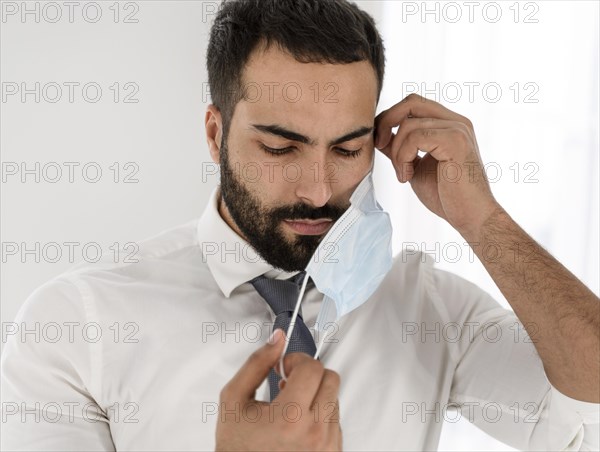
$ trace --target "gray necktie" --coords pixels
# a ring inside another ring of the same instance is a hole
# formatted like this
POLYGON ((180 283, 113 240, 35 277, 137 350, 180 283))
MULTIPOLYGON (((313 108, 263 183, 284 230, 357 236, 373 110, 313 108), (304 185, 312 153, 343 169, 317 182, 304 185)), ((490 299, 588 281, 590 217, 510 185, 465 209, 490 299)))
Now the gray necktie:
MULTIPOLYGON (((279 280, 266 278, 265 276, 259 276, 249 281, 268 304, 276 316, 273 329, 281 328, 286 333, 291 321, 292 316, 299 294, 301 285, 306 272, 302 272, 287 280, 279 280)), ((287 348, 286 355, 294 352, 303 352, 308 354, 312 357, 316 352, 316 346, 313 337, 303 320, 301 308, 300 307, 292 334, 287 348)), ((279 382, 282 378, 271 368, 268 378, 270 390, 270 400, 272 401, 277 395, 279 391, 279 382)))

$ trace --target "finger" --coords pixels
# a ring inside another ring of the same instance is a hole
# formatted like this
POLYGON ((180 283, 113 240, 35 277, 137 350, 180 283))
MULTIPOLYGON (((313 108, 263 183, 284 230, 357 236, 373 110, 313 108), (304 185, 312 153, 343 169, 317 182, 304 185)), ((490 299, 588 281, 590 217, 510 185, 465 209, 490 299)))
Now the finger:
POLYGON ((383 124, 383 121, 389 113, 388 114, 389 110, 385 110, 375 117, 375 130, 374 134, 375 138, 374 143, 374 147, 381 150, 387 146, 391 139, 394 134, 392 130, 394 126, 388 126, 383 124))
MULTIPOLYGON (((401 121, 397 134, 392 134, 392 138, 388 145, 382 149, 379 150, 393 162, 398 160, 398 153, 401 145, 409 134, 415 130, 420 129, 440 128, 467 127, 455 121, 441 120, 433 118, 406 118, 401 121)), ((410 165, 406 165, 405 171, 412 171, 414 168, 410 165)), ((400 167, 397 167, 397 175, 399 172, 400 167)))
POLYGON ((284 359, 284 369, 287 376, 287 381, 285 385, 279 393, 276 400, 282 403, 294 402, 300 404, 300 406, 309 410, 313 400, 319 388, 324 372, 324 368, 321 362, 304 353, 297 352, 288 354, 284 359))
POLYGON ((252 353, 246 361, 234 376, 224 387, 221 392, 221 401, 234 401, 245 402, 254 400, 257 388, 259 387, 267 376, 270 370, 278 361, 284 348, 285 340, 285 333, 280 329, 276 329, 271 339, 273 343, 268 343, 252 353))
POLYGON ((409 134, 418 129, 438 129, 459 128, 463 128, 467 131, 466 127, 461 123, 456 121, 442 120, 434 118, 405 118, 400 123, 396 134, 394 134, 392 139, 385 148, 380 150, 386 154, 394 154, 399 150, 400 146, 409 134))
POLYGON ((403 183, 411 180, 415 172, 416 165, 420 160, 418 153, 419 151, 428 152, 435 152, 439 143, 433 137, 436 133, 436 129, 417 129, 409 134, 407 138, 400 143, 397 134, 392 143, 386 147, 386 153, 392 162, 398 180, 403 183))
POLYGON ((338 398, 340 382, 340 377, 338 373, 329 369, 324 369, 323 377, 313 400, 315 408, 320 404, 324 404, 328 402, 335 402, 338 398))
POLYGON ((467 155, 473 149, 471 139, 461 128, 450 128, 446 129, 417 129, 411 132, 403 142, 398 150, 393 156, 393 161, 398 177, 401 182, 406 182, 410 180, 414 174, 414 164, 420 150, 428 153, 439 162, 454 162, 454 164, 459 164, 464 161, 467 155))
POLYGON ((413 93, 389 109, 381 113, 375 118, 377 142, 375 146, 379 149, 388 145, 391 137, 391 129, 399 124, 404 119, 412 117, 421 118, 434 118, 460 122, 473 130, 473 125, 469 119, 451 110, 436 102, 413 93))

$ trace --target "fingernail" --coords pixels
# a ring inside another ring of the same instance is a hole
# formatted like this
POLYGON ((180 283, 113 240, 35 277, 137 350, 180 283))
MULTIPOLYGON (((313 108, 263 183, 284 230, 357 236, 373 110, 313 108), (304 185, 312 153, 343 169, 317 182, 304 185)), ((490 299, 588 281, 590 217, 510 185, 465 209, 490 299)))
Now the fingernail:
POLYGON ((283 331, 282 330, 278 328, 272 333, 267 341, 269 345, 274 345, 279 342, 283 335, 283 331))

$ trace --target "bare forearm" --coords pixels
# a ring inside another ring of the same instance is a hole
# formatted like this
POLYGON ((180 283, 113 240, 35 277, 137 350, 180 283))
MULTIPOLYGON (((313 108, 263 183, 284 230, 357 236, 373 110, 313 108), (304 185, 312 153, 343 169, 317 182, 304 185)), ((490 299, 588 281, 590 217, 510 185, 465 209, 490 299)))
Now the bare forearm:
POLYGON ((502 208, 498 207, 479 230, 463 234, 505 297, 528 332, 543 362, 546 374, 553 385, 569 397, 590 402, 600 402, 600 305, 598 297, 518 226, 502 208))

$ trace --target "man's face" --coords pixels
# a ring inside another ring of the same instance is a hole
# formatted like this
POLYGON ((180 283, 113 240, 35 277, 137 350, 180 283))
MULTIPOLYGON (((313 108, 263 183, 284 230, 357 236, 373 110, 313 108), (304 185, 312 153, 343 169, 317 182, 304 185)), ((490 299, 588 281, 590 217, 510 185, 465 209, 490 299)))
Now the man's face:
POLYGON ((263 259, 275 267, 288 271, 304 270, 319 243, 330 228, 349 206, 349 199, 353 191, 370 170, 374 153, 373 130, 377 96, 377 83, 375 71, 367 61, 343 65, 301 63, 276 48, 254 53, 244 71, 245 98, 237 104, 230 125, 228 137, 224 137, 220 151, 222 204, 219 211, 225 220, 256 249, 263 259))

